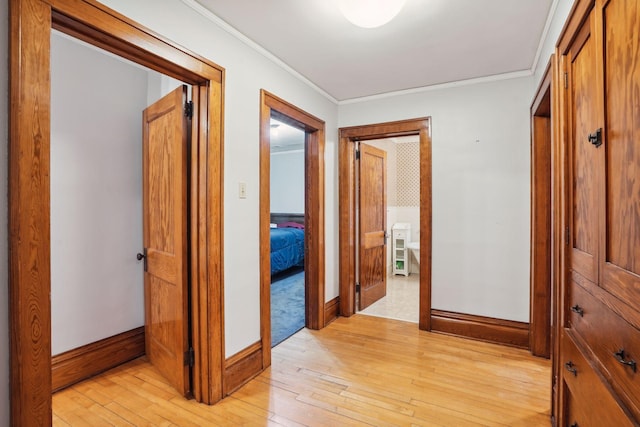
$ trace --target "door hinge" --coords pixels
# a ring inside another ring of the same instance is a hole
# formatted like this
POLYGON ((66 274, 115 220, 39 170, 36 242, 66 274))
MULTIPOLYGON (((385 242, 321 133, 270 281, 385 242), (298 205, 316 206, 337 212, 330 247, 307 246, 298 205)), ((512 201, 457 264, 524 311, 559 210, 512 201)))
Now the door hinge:
POLYGON ((569 245, 570 237, 570 231, 569 227, 566 227, 565 230, 565 241, 566 245, 569 245))
POLYGON ((193 115, 193 101, 188 101, 185 103, 184 110, 184 114, 188 119, 192 119, 193 115))
POLYGON ((564 74, 564 88, 567 89, 568 89, 568 74, 566 71, 564 74))
POLYGON ((184 365, 186 366, 193 367, 195 363, 195 356, 194 349, 191 347, 186 351, 184 355, 184 365))
POLYGON ((361 287, 360 283, 356 282, 356 293, 360 292, 361 288, 361 287))
POLYGON ((356 149, 355 156, 356 160, 359 160, 360 158, 360 150, 358 149, 356 149))
POLYGON ((384 232, 384 245, 387 245, 388 239, 388 234, 386 230, 384 232))

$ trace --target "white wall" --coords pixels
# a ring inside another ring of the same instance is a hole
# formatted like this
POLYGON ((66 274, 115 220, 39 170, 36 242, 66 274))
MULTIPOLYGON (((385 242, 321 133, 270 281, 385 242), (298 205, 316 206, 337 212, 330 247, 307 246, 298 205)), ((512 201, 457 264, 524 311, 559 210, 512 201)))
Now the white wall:
POLYGON ((534 71, 534 75, 535 87, 537 87, 542 78, 550 57, 554 53, 555 47, 563 27, 575 0, 555 0, 552 5, 554 14, 549 24, 548 30, 543 44, 538 62, 534 71))
POLYGON ((8 137, 8 27, 8 0, 0 0, 0 28, 4 29, 0 33, 0 425, 9 426, 9 371, 8 308, 8 227, 7 223, 8 203, 7 199, 8 165, 7 155, 8 137))
POLYGON ((135 257, 142 249, 142 111, 147 105, 147 71, 113 58, 54 32, 51 47, 52 116, 51 121, 51 256, 52 354, 57 354, 144 325, 143 265, 135 257))
POLYGON ((298 150, 275 152, 271 152, 270 175, 270 211, 276 213, 304 213, 305 205, 305 150, 298 150))
POLYGON ((520 321, 529 321, 529 109, 533 78, 520 78, 437 90, 341 105, 339 109, 340 127, 428 116, 432 116, 433 198, 433 308, 520 321))
POLYGON ((226 69, 225 83, 224 210, 224 260, 225 352, 228 357, 260 339, 259 298, 259 111, 260 88, 263 88, 319 118, 326 121, 326 210, 325 235, 327 301, 338 295, 337 264, 337 187, 336 178, 337 152, 335 148, 337 136, 337 108, 333 103, 284 69, 246 45, 211 21, 178 0, 165 0, 160 8, 155 0, 104 0, 104 4, 197 53, 219 64, 226 69), (238 182, 247 183, 247 199, 238 199, 238 182))

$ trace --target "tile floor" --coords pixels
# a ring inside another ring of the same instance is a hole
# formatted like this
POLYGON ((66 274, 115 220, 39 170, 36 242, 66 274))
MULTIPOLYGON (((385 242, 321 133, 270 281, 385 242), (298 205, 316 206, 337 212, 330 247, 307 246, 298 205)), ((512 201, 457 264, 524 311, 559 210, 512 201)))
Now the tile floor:
POLYGON ((387 280, 387 295, 364 310, 358 313, 368 315, 418 323, 419 319, 419 274, 410 274, 409 276, 395 275, 389 276, 387 280))

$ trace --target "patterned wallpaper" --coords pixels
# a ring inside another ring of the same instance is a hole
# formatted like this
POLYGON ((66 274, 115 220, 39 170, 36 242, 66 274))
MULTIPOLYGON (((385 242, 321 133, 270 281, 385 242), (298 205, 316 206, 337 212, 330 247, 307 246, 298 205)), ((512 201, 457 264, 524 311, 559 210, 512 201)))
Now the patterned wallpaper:
POLYGON ((397 153, 396 163, 397 179, 397 206, 419 206, 420 200, 420 157, 419 142, 412 143, 400 143, 396 145, 397 153))

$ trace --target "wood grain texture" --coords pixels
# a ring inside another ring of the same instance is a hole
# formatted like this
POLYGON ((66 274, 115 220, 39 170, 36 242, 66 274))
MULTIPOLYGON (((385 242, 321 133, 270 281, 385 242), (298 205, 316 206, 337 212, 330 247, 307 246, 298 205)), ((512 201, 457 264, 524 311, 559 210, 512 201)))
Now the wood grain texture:
POLYGON ((567 326, 575 334, 580 336, 584 343, 583 348, 589 348, 592 353, 591 359, 601 373, 609 382, 612 388, 617 391, 619 397, 636 418, 640 420, 640 388, 636 385, 640 377, 640 373, 635 373, 631 367, 619 363, 613 354, 621 349, 625 349, 626 359, 635 360, 640 364, 640 331, 628 323, 620 316, 612 314, 608 307, 595 297, 591 292, 596 287, 587 282, 582 284, 572 281, 570 288, 570 298, 568 302, 570 307, 579 306, 583 314, 581 315, 572 311, 567 326))
POLYGON ((196 356, 196 376, 204 388, 200 401, 212 403, 222 398, 222 373, 224 358, 222 307, 222 237, 222 154, 223 92, 224 70, 168 41, 93 0, 10 0, 11 27, 10 36, 11 61, 10 104, 10 212, 10 269, 9 292, 10 296, 12 425, 49 425, 51 416, 50 284, 49 199, 49 149, 50 97, 49 68, 51 27, 150 67, 155 70, 201 88, 197 134, 198 164, 194 166, 200 177, 196 191, 199 217, 193 217, 198 229, 197 238, 193 239, 192 254, 198 259, 207 261, 198 263, 199 274, 193 276, 201 298, 194 306, 193 317, 201 325, 199 351, 206 354, 202 357, 196 356))
POLYGON ((558 324, 561 324, 562 308, 562 295, 564 272, 564 252, 565 248, 563 231, 566 223, 566 218, 563 213, 562 207, 563 193, 562 178, 564 173, 562 152, 563 148, 562 129, 560 125, 562 113, 562 94, 564 80, 561 76, 559 55, 557 49, 550 59, 551 83, 551 126, 552 130, 551 153, 551 165, 552 169, 551 182, 551 222, 552 226, 551 241, 551 284, 552 289, 551 296, 551 339, 552 379, 552 398, 551 402, 552 424, 557 423, 559 416, 559 410, 561 406, 559 399, 559 369, 560 341, 558 324))
POLYGON ((213 62, 192 52, 94 0, 47 0, 42 2, 52 5, 52 27, 65 33, 146 67, 186 82, 200 83, 204 80, 210 80, 218 84, 223 82, 224 69, 213 62), (89 25, 77 17, 87 17, 96 25, 89 25), (169 51, 173 51, 171 56, 167 55, 169 51))
POLYGON ((340 316, 351 317, 355 312, 355 304, 356 298, 355 294, 356 272, 356 222, 355 169, 356 165, 355 158, 355 143, 341 133, 338 150, 339 154, 338 175, 339 219, 338 230, 340 238, 338 242, 339 250, 339 282, 340 316))
POLYGON ((232 356, 225 361, 224 386, 225 396, 230 394, 260 373, 263 369, 262 343, 259 341, 232 356))
POLYGON ((187 147, 189 124, 184 112, 184 107, 187 97, 187 87, 182 85, 144 110, 143 116, 143 243, 146 250, 146 267, 144 277, 145 327, 145 351, 148 358, 179 392, 185 395, 190 393, 189 365, 185 364, 184 356, 189 346, 189 329, 187 257, 187 147))
POLYGON ((356 315, 349 318, 341 317, 320 331, 304 329, 273 349, 273 365, 216 406, 198 405, 179 396, 143 358, 54 395, 54 413, 61 424, 68 423, 77 427, 115 424, 113 416, 123 425, 173 424, 182 426, 233 425, 388 426, 392 425, 449 426, 549 426, 549 382, 550 362, 534 357, 524 350, 420 331, 413 323, 356 315))
POLYGON ((551 187, 552 165, 551 167, 552 143, 551 112, 551 61, 531 106, 531 239, 530 274, 530 342, 529 346, 532 354, 547 358, 551 356, 551 296, 552 292, 551 261, 552 196, 551 187))
POLYGON ((597 97, 597 89, 594 83, 596 74, 596 55, 595 36, 592 37, 594 22, 593 16, 581 29, 569 52, 568 58, 570 65, 568 77, 571 96, 569 108, 571 113, 570 138, 570 194, 571 245, 572 249, 571 260, 571 268, 593 281, 597 282, 598 238, 596 231, 598 213, 595 192, 599 177, 596 164, 600 151, 588 141, 588 135, 597 130, 597 105, 594 101, 597 97))
POLYGON ((600 228, 603 232, 604 252, 601 262, 603 273, 601 286, 628 303, 636 310, 640 310, 640 204, 638 200, 640 193, 640 109, 639 105, 640 83, 640 23, 640 0, 610 1, 603 10, 605 55, 604 72, 606 119, 605 146, 606 154, 605 180, 606 208, 602 213, 600 228))
POLYGON ((324 320, 325 318, 325 326, 326 326, 333 321, 338 318, 340 305, 339 304, 339 297, 336 297, 331 300, 325 303, 324 311, 325 313, 324 320))
POLYGON ((562 350, 563 382, 569 390, 571 397, 576 400, 573 413, 567 416, 569 423, 576 422, 580 425, 609 426, 634 426, 625 414, 623 410, 610 393, 574 342, 574 339, 579 340, 570 330, 564 330, 562 336, 562 350))
POLYGON ((263 369, 271 364, 270 350, 271 346, 270 289, 271 284, 270 269, 270 156, 270 121, 272 117, 297 128, 305 131, 305 259, 305 327, 318 330, 324 326, 325 265, 324 230, 325 219, 324 162, 325 128, 324 122, 301 109, 266 91, 261 89, 260 114, 260 251, 261 256, 260 269, 260 321, 263 363, 263 369))
POLYGON ((558 306, 558 331, 565 327, 571 343, 561 347, 554 373, 554 378, 564 377, 564 384, 556 386, 557 420, 560 425, 569 425, 577 417, 584 416, 580 424, 607 425, 636 425, 640 419, 640 388, 631 367, 618 361, 614 354, 624 348, 624 361, 635 360, 640 351, 638 344, 640 337, 640 283, 635 267, 638 255, 637 227, 640 223, 637 204, 638 180, 637 102, 629 100, 638 92, 639 73, 638 68, 640 26, 638 22, 639 0, 578 0, 575 5, 557 50, 560 55, 560 70, 567 73, 570 88, 558 97, 561 110, 560 130, 560 159, 565 163, 567 172, 559 174, 562 210, 569 215, 569 226, 576 217, 583 228, 570 241, 569 250, 560 249, 561 256, 560 291, 558 306), (594 380, 583 387, 576 386, 573 377, 562 371, 562 360, 566 355, 583 359, 583 375, 604 378, 605 390, 594 397, 588 394, 597 390, 594 380), (585 132, 592 132, 599 127, 603 129, 602 145, 598 147, 577 147, 585 132), (622 413, 613 409, 618 403, 624 408, 622 413))
POLYGON ((11 423, 17 426, 40 426, 49 424, 51 417, 51 333, 50 272, 50 162, 50 78, 49 74, 50 62, 50 9, 38 0, 13 0, 10 9, 10 60, 9 163, 9 280, 11 423))
POLYGON ((145 354, 144 326, 135 329, 53 356, 51 362, 52 390, 57 391, 113 368, 145 354))
POLYGON ((387 206, 387 198, 386 194, 387 184, 387 152, 366 144, 359 143, 360 158, 358 163, 359 169, 359 208, 359 277, 360 289, 359 310, 363 310, 386 295, 386 282, 387 276, 385 231, 387 226, 386 216, 387 206))
POLYGON ((341 238, 339 242, 340 255, 339 264, 340 315, 349 316, 355 313, 356 232, 355 177, 355 142, 397 136, 418 135, 420 143, 420 252, 420 301, 419 328, 425 330, 431 330, 431 279, 432 221, 431 130, 431 119, 427 117, 385 123, 348 127, 339 129, 340 140, 338 149, 339 153, 339 231, 341 238))
POLYGON ((481 341, 505 345, 527 349, 529 348, 529 326, 527 323, 452 312, 432 309, 432 331, 444 333, 461 337, 476 339, 481 341))
POLYGON ((420 155, 420 259, 419 329, 427 331, 431 330, 431 299, 432 291, 431 287, 432 267, 432 189, 432 149, 431 126, 431 119, 427 118, 422 124, 419 131, 420 155))
MULTIPOLYGON (((208 369, 200 369, 196 360, 193 371, 207 380, 202 387, 207 386, 208 399, 202 398, 203 403, 213 404, 223 398, 222 384, 225 349, 224 326, 224 222, 223 218, 224 192, 224 131, 224 71, 221 85, 212 80, 206 81, 201 87, 206 96, 206 109, 199 110, 201 137, 198 142, 201 146, 198 167, 201 172, 201 183, 198 190, 198 211, 203 213, 199 228, 206 230, 206 239, 198 241, 195 253, 202 254, 204 260, 200 265, 202 274, 206 274, 206 280, 195 284, 192 277, 192 289, 197 286, 201 289, 197 309, 192 304, 192 319, 200 318, 203 331, 203 340, 200 344, 200 348, 206 358, 208 369)), ((193 248, 190 256, 194 256, 193 248)))

